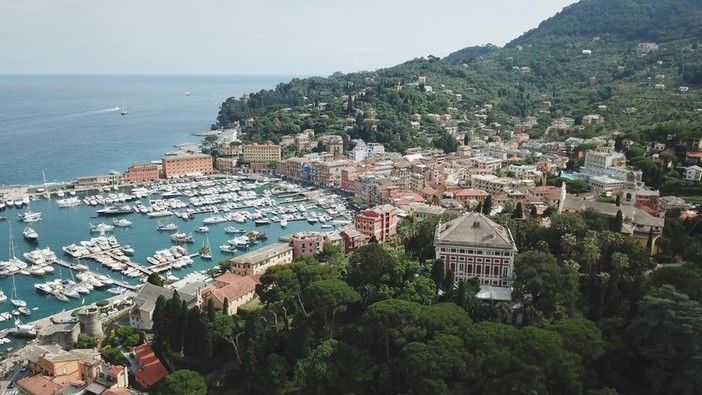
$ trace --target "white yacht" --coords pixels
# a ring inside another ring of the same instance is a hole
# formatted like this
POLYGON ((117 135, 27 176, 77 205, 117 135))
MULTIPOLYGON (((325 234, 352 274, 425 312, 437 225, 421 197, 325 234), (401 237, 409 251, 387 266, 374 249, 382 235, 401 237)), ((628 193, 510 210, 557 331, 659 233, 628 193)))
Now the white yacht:
POLYGON ((281 219, 280 224, 280 226, 284 228, 287 227, 288 223, 289 222, 285 219, 281 219))
POLYGON ((153 218, 160 217, 164 217, 173 215, 173 213, 167 210, 157 210, 159 211, 154 211, 147 213, 147 216, 153 218))
POLYGON ((25 240, 32 242, 37 240, 39 236, 37 232, 33 229, 29 227, 25 227, 24 231, 23 232, 23 236, 25 240))
POLYGON ((158 231, 176 231, 177 229, 177 225, 173 223, 168 223, 170 224, 159 224, 157 228, 158 231))
POLYGON ((74 196, 71 197, 57 200, 57 203, 58 207, 62 208, 75 207, 80 205, 82 201, 78 198, 74 196))
POLYGON ((125 218, 122 218, 118 219, 113 219, 112 224, 116 227, 128 227, 132 225, 133 223, 125 218))
POLYGON ((41 220, 42 216, 41 212, 36 212, 29 211, 22 213, 18 213, 18 219, 19 221, 28 223, 33 222, 37 222, 41 220))
POLYGON ((206 224, 214 224, 218 223, 227 222, 227 220, 225 217, 219 216, 213 216, 203 219, 203 223, 206 224))
POLYGON ((92 232, 101 233, 108 232, 114 230, 114 226, 103 223, 101 223, 97 225, 89 224, 89 231, 92 232))
MULTIPOLYGON (((209 232, 209 228, 206 226, 200 226, 195 229, 195 232, 202 233, 204 233, 209 232)), ((226 232, 226 229, 225 230, 226 232)))

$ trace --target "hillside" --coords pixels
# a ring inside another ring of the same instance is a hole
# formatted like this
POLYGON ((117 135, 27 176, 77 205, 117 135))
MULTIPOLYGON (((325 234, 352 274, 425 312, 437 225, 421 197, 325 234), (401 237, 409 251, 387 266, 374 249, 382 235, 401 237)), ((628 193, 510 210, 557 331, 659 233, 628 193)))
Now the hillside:
POLYGON ((279 141, 281 136, 312 128, 317 133, 331 133, 383 143, 390 149, 402 151, 411 146, 432 145, 447 149, 445 130, 458 130, 458 136, 478 130, 485 124, 512 125, 527 116, 537 116, 541 130, 553 119, 567 115, 579 121, 582 116, 598 113, 606 119, 607 129, 635 129, 672 121, 701 119, 702 53, 697 49, 702 37, 702 2, 689 0, 656 1, 652 0, 583 0, 568 7, 502 48, 491 45, 465 48, 442 59, 432 57, 416 59, 393 67, 374 71, 335 75, 325 78, 296 79, 278 85, 276 89, 252 94, 248 100, 229 98, 222 106, 216 126, 228 126, 237 121, 244 122, 248 138, 254 141, 267 140, 279 141), (492 105, 486 119, 477 117, 476 106, 481 107, 487 103, 492 105), (419 129, 410 127, 412 117, 423 120, 419 129), (436 122, 436 115, 450 113, 452 117, 436 122))

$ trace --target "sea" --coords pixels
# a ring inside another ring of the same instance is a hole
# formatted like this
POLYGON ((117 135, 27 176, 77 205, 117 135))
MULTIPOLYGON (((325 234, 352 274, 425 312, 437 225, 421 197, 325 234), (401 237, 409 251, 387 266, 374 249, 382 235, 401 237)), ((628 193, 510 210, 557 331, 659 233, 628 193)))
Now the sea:
MULTIPOLYGON (((192 132, 208 130, 216 118, 219 105, 228 97, 275 87, 277 83, 289 80, 292 76, 0 76, 0 185, 43 184, 45 174, 48 182, 72 180, 79 176, 106 174, 111 171, 124 171, 130 164, 158 159, 175 144, 200 141, 201 137, 191 136, 192 132), (120 115, 123 102, 127 103, 129 115, 120 115)), ((276 241, 281 236, 304 230, 322 230, 321 225, 300 221, 291 221, 285 230, 275 223, 258 227, 248 220, 246 224, 226 223, 211 225, 208 233, 194 233, 206 215, 200 215, 187 222, 174 217, 154 219, 138 214, 130 214, 126 217, 134 224, 129 228, 116 228, 113 233, 121 244, 133 247, 135 251, 132 261, 149 266, 146 258, 158 250, 173 246, 169 232, 157 232, 158 223, 176 222, 179 232, 192 233, 196 241, 186 246, 190 253, 197 253, 201 246, 209 242, 214 257, 210 262, 196 257, 193 264, 181 270, 173 270, 172 274, 181 278, 192 271, 208 269, 232 255, 221 253, 218 247, 236 235, 223 233, 227 225, 266 232, 268 239, 254 246, 250 251, 276 241)), ((38 244, 29 243, 22 238, 22 231, 27 224, 17 221, 17 213, 28 209, 7 209, 0 215, 8 219, 0 222, 0 260, 6 260, 12 253, 22 260, 23 254, 37 248, 49 247, 62 260, 73 262, 62 250, 63 246, 96 237, 88 229, 91 224, 110 223, 111 218, 95 217, 98 207, 83 205, 72 208, 59 208, 53 195, 49 200, 43 198, 31 201, 30 210, 42 213, 43 220, 29 225, 39 233, 38 244), (13 238, 14 252, 9 247, 13 238)), ((83 297, 65 302, 37 293, 32 285, 57 278, 70 279, 75 273, 55 265, 55 271, 40 277, 18 274, 14 276, 15 288, 18 297, 27 301, 33 315, 20 319, 30 321, 114 296, 108 292, 96 290, 83 297)), ((94 261, 80 260, 92 270, 135 285, 139 282, 107 269, 94 261)), ((13 291, 13 277, 0 278, 0 289, 10 298, 13 291)), ((9 300, 0 305, 0 312, 11 311, 13 307, 9 300)), ((19 339, 14 339, 12 344, 0 346, 0 352, 18 345, 19 339)), ((0 322, 0 329, 11 327, 14 321, 0 322)))

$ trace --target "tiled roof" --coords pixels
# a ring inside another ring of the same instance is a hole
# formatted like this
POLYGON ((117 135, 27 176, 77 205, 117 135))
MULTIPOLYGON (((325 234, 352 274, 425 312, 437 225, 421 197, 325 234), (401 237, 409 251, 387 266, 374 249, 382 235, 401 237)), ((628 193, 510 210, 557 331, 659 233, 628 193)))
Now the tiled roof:
POLYGON ((444 223, 439 223, 436 228, 434 243, 445 245, 460 245, 493 248, 508 249, 516 251, 516 246, 509 229, 496 223, 481 213, 469 213, 451 221, 444 223))
POLYGON ((212 289, 211 295, 222 303, 226 297, 229 301, 233 301, 254 291, 258 281, 248 276, 239 276, 238 280, 220 288, 212 289))
POLYGON ((52 394, 58 391, 63 387, 51 381, 49 377, 41 375, 37 375, 28 377, 22 379, 17 382, 17 386, 21 389, 27 393, 34 394, 52 394))
POLYGON ((139 384, 146 388, 150 387, 168 375, 168 372, 159 359, 155 355, 150 345, 145 343, 139 346, 135 347, 134 351, 138 358, 142 366, 135 374, 135 378, 139 384))

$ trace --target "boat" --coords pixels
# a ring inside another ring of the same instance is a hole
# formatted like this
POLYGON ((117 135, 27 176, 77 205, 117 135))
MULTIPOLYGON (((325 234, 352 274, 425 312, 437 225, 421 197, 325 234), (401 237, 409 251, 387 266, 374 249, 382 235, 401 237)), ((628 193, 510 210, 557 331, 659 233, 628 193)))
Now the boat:
POLYGON ((114 226, 103 223, 101 223, 97 225, 89 224, 89 231, 92 232, 102 233, 112 231, 114 228, 114 226))
POLYGON ((23 213, 18 213, 18 220, 25 223, 36 222, 40 221, 42 219, 42 215, 41 212, 33 212, 28 210, 27 212, 23 213))
POLYGON ((322 224, 321 227, 322 229, 326 229, 333 228, 334 226, 330 224, 322 224))
POLYGON ((135 251, 134 250, 130 245, 125 245, 120 248, 120 250, 126 255, 133 255, 135 251))
POLYGON ((28 271, 32 275, 38 276, 42 276, 46 274, 46 272, 43 267, 44 266, 37 265, 33 265, 35 266, 30 267, 28 271))
POLYGON ((78 298, 81 296, 80 295, 76 290, 69 288, 65 288, 65 287, 60 290, 61 293, 70 298, 78 298))
POLYGON ((245 229, 232 226, 229 226, 224 228, 225 233, 244 233, 245 231, 245 229))
POLYGON ((6 296, 2 290, 0 290, 0 303, 4 302, 8 299, 7 294, 6 296))
POLYGON ((123 103, 120 113, 120 115, 128 115, 129 113, 127 108, 126 99, 123 103))
POLYGON ((170 224, 159 224, 157 228, 158 231, 176 231, 177 229, 177 225, 173 223, 168 223, 170 224))
POLYGON ((59 300, 64 302, 68 302, 69 300, 69 298, 59 291, 53 291, 51 294, 59 300))
POLYGON ((19 307, 26 307, 27 303, 23 300, 18 298, 16 288, 14 272, 12 275, 12 289, 11 302, 14 306, 19 307))
POLYGON ((71 197, 57 200, 56 204, 57 203, 58 207, 62 208, 75 207, 80 205, 81 203, 80 199, 74 196, 71 197))
POLYGON ((178 243, 194 243, 194 238, 190 235, 185 234, 187 233, 182 232, 178 232, 171 235, 171 240, 178 243))
POLYGON ((132 209, 127 205, 121 207, 115 206, 109 206, 102 209, 96 211, 97 215, 102 216, 111 216, 124 215, 132 213, 132 209))
POLYGON ((269 220, 266 218, 262 218, 254 221, 256 226, 266 225, 270 224, 270 220, 269 220))
MULTIPOLYGON (((200 226, 195 229, 195 232, 201 233, 205 233, 209 231, 209 228, 206 226, 200 226)), ((226 229, 225 230, 226 232, 226 229)))
POLYGON ((236 253, 237 251, 237 249, 231 245, 225 244, 226 245, 222 245, 219 247, 222 252, 229 253, 236 253))
POLYGON ((203 220, 203 224, 214 224, 218 223, 227 222, 227 220, 225 217, 219 216, 212 216, 204 219, 203 220))
POLYGON ((18 307, 17 310, 23 315, 27 316, 31 315, 31 310, 28 308, 24 306, 20 307, 18 307))
POLYGON ((151 218, 162 217, 170 216, 174 214, 173 213, 167 210, 156 210, 158 211, 154 211, 147 213, 147 216, 151 218))
POLYGON ((310 224, 314 224, 318 222, 318 218, 314 216, 311 216, 307 218, 307 220, 310 224))
POLYGON ((46 294, 47 295, 52 293, 53 292, 53 288, 49 285, 45 283, 37 283, 39 284, 34 284, 36 291, 42 294, 46 294))
POLYGON ((113 219, 112 224, 116 227, 128 227, 132 225, 133 223, 125 218, 122 218, 118 219, 113 219))
POLYGON ((250 239, 246 236, 240 236, 228 241, 229 244, 233 245, 238 248, 248 248, 250 245, 250 239))
POLYGON ((32 242, 37 241, 37 240, 39 236, 37 232, 33 229, 29 227, 25 227, 23 232, 23 236, 25 240, 32 242))
POLYGON ((288 223, 289 222, 285 219, 282 219, 280 222, 280 226, 284 228, 287 227, 288 223))

